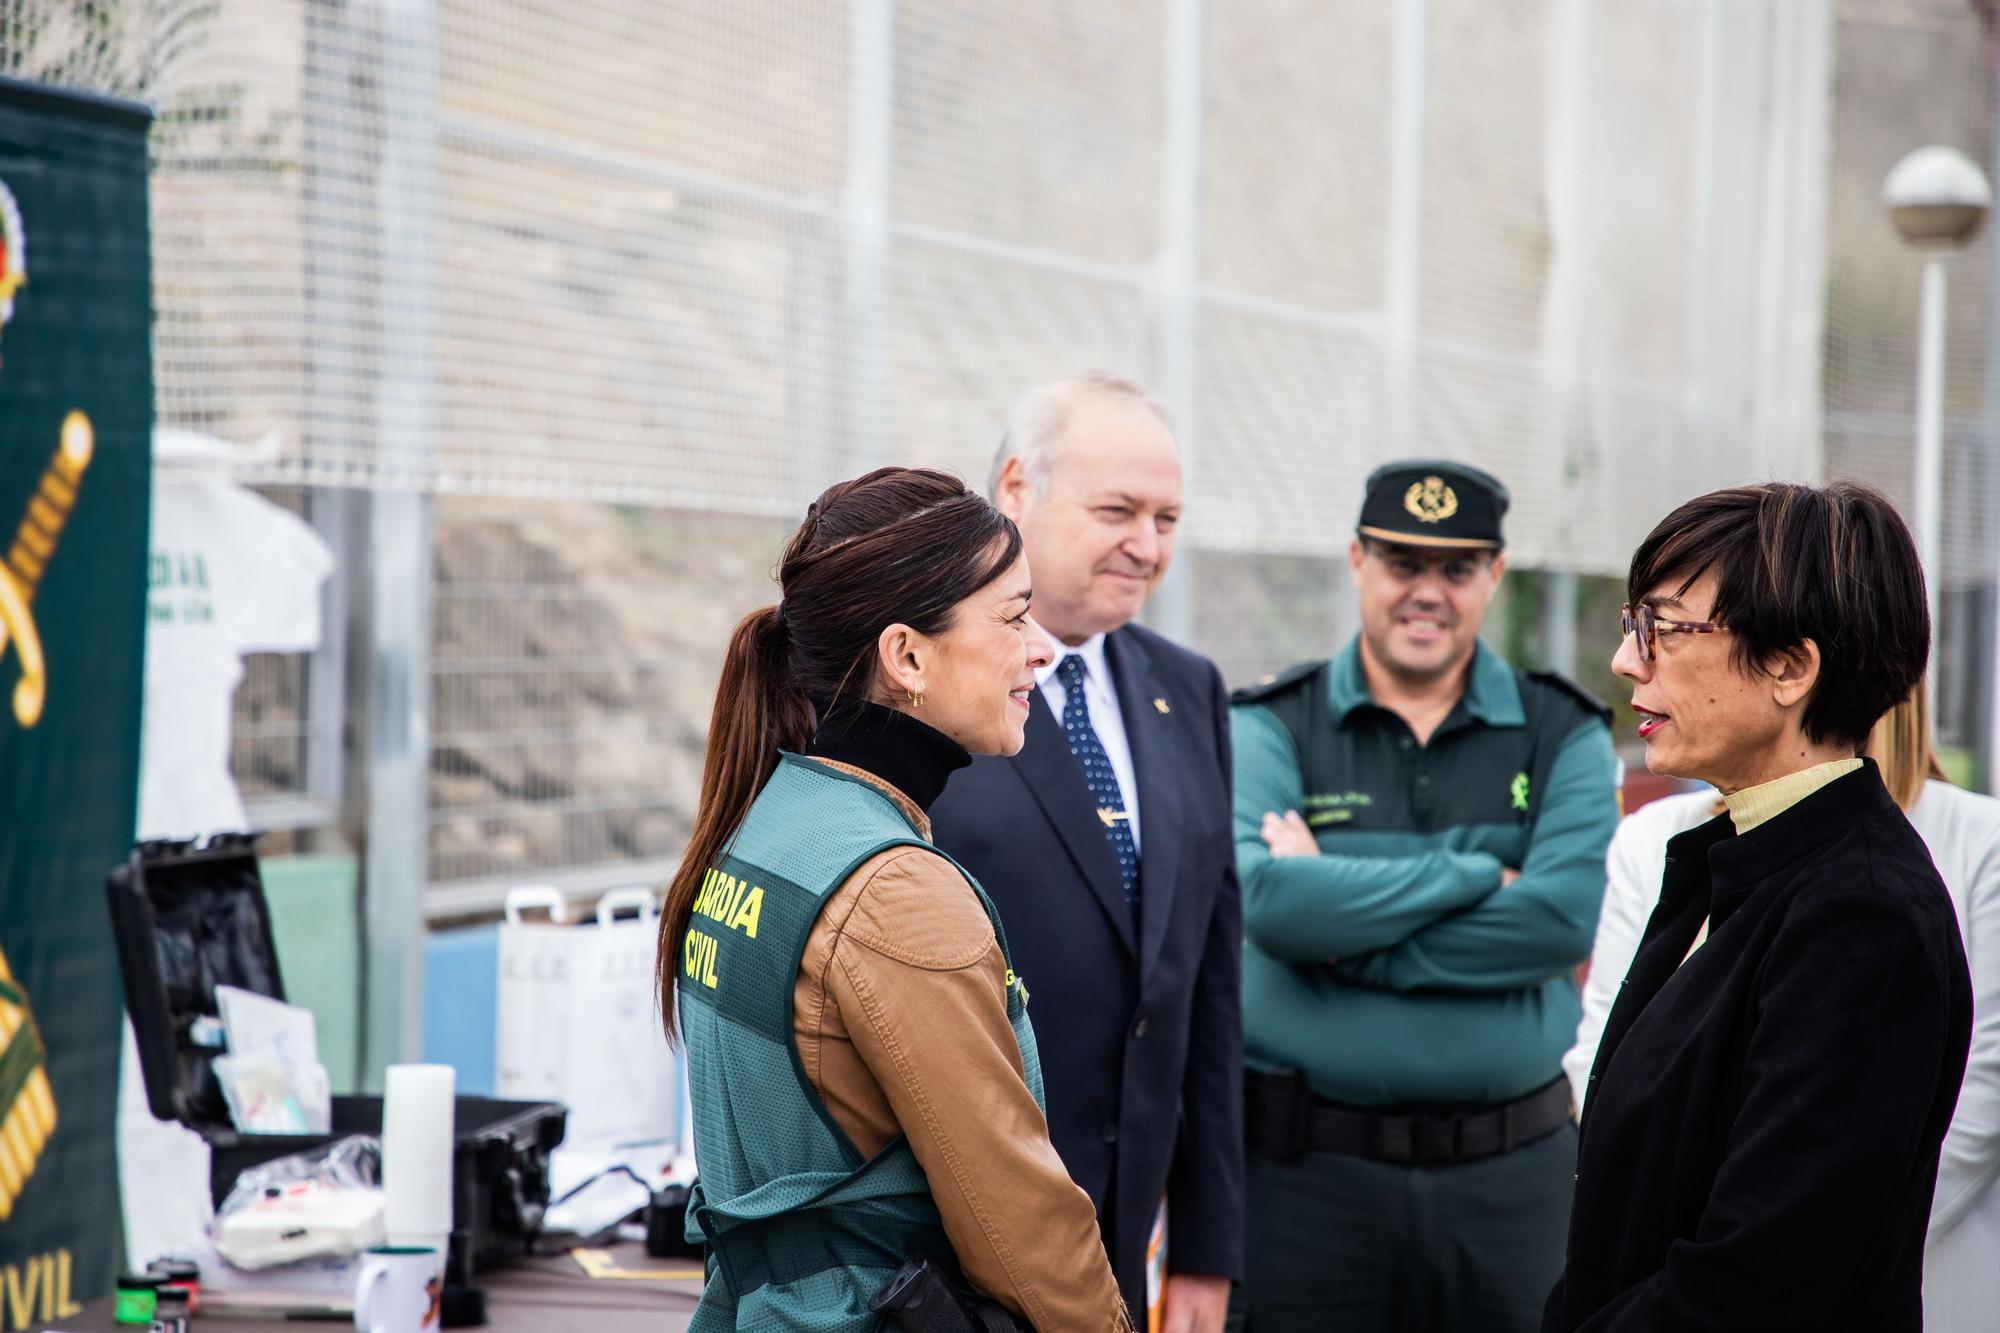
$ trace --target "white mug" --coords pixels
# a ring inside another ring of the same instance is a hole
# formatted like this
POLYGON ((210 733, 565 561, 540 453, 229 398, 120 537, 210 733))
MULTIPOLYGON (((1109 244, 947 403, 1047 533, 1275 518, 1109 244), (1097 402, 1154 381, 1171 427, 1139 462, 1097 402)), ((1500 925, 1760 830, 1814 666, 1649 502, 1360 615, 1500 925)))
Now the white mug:
POLYGON ((442 1291, 442 1264, 439 1251, 428 1247, 384 1246, 366 1251, 356 1280, 353 1324, 364 1333, 425 1333, 439 1328, 442 1291))

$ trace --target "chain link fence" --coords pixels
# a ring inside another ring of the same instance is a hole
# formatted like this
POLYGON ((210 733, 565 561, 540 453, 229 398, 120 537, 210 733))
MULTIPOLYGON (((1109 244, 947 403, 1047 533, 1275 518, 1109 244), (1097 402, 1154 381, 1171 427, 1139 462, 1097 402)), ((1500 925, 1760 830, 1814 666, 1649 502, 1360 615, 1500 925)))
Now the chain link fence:
MULTIPOLYGON (((1874 202, 1883 172, 1909 146, 1936 139, 1991 157, 1991 34, 1981 7, 1959 1, 1374 0, 1334 7, 1291 0, 745 1, 724 6, 632 0, 0 0, 0 71, 153 100, 157 379, 161 422, 283 445, 244 479, 299 491, 414 488, 434 495, 434 550, 408 573, 431 581, 429 876, 439 886, 665 864, 688 827, 714 670, 729 625, 763 599, 781 536, 820 486, 877 462, 935 463, 981 479, 1010 399, 1031 383, 1097 365, 1148 381, 1174 409, 1189 466, 1181 580, 1157 615, 1241 679, 1326 650, 1351 628, 1343 560, 1363 477, 1388 457, 1427 453, 1476 461, 1510 483, 1514 568, 1581 574, 1589 608, 1647 527, 1684 495, 1740 480, 1855 474, 1906 491, 1916 275, 1874 202)), ((1948 517, 1947 724, 1966 730, 1989 645, 1996 492, 1983 257, 1954 274, 1948 517)), ((251 673, 237 751, 257 790, 283 792, 286 745, 325 743, 323 724, 282 713, 310 693, 251 673)), ((1509 614, 1567 614, 1529 584, 1509 614)), ((1583 625, 1581 660, 1609 650, 1601 615, 1583 625)))

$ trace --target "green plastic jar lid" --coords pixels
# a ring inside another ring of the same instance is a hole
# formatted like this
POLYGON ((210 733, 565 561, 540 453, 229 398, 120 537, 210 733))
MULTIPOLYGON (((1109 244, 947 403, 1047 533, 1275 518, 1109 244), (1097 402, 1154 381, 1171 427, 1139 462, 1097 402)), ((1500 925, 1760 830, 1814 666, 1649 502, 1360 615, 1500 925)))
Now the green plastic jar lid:
POLYGON ((146 1325, 151 1323, 156 1312, 158 1293, 163 1281, 159 1274, 142 1274, 126 1273, 118 1277, 114 1303, 114 1319, 116 1323, 146 1325))

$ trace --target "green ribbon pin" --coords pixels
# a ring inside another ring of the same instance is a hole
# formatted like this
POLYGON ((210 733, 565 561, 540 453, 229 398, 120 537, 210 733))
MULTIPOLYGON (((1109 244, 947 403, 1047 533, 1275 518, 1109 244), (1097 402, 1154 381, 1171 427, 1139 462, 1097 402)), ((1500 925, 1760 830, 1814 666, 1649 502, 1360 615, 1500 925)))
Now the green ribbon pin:
POLYGON ((1528 774, 1524 771, 1516 774, 1511 783, 1510 787, 1513 809, 1525 812, 1529 807, 1530 782, 1528 774))

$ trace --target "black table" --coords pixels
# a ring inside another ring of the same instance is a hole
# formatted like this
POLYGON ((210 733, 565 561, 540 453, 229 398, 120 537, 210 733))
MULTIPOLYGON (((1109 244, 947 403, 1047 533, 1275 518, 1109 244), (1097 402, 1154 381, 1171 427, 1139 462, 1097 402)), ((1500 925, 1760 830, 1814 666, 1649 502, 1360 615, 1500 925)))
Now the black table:
MULTIPOLYGON (((605 1247, 604 1254, 616 1271, 657 1273, 661 1277, 591 1277, 569 1252, 523 1259, 487 1271, 479 1278, 487 1294, 489 1331, 506 1333, 679 1333, 687 1327, 701 1290, 698 1262, 691 1260, 654 1260, 635 1241, 605 1247)), ((353 1327, 349 1319, 253 1316, 205 1306, 192 1323, 213 1333, 311 1333, 353 1327)), ((80 1315, 34 1329, 59 1329, 69 1333, 143 1333, 138 1326, 115 1323, 112 1298, 90 1302, 80 1315)))

